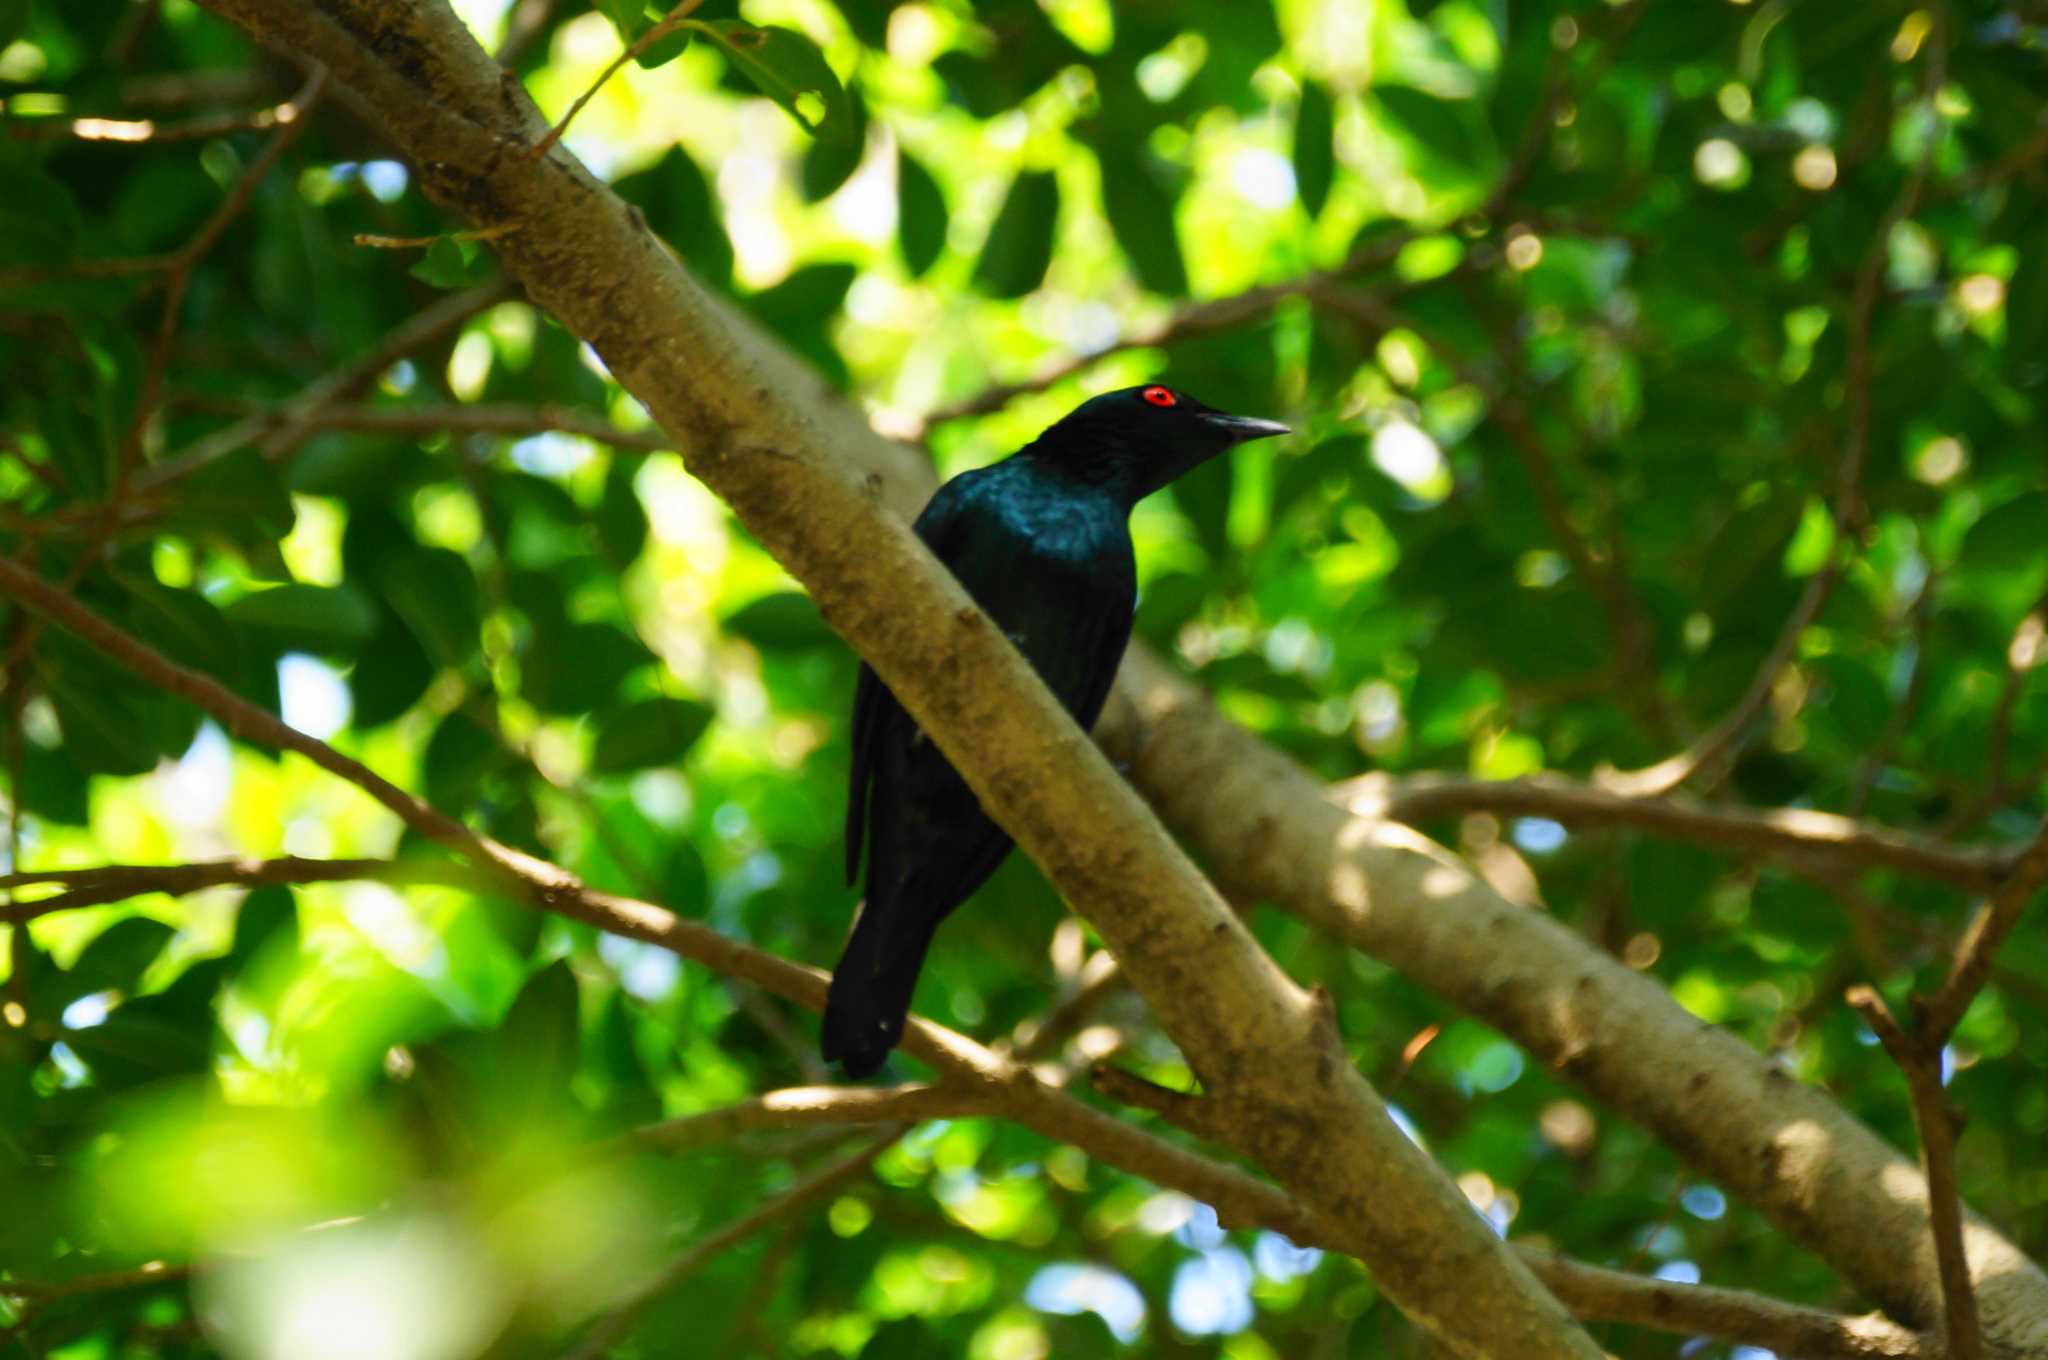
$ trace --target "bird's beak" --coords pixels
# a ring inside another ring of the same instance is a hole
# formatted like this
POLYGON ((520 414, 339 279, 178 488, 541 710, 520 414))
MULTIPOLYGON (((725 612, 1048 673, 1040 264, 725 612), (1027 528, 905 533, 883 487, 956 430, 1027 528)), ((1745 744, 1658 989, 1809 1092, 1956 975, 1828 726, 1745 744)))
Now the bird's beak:
POLYGON ((1290 433, 1290 428, 1280 423, 1260 418, 1227 414, 1219 412, 1204 412, 1201 418, 1210 424, 1227 432, 1233 444, 1290 433))

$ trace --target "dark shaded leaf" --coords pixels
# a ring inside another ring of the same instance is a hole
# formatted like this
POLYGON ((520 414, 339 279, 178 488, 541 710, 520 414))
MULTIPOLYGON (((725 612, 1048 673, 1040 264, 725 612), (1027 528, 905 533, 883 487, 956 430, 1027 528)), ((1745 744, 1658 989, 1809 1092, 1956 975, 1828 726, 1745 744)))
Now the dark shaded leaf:
POLYGON ((376 632, 377 610, 369 598, 353 584, 331 587, 294 583, 251 592, 227 605, 225 616, 276 650, 345 655, 368 640, 376 632))
POLYGON ((1319 82, 1304 80, 1296 118, 1292 156, 1299 199, 1311 219, 1319 216, 1327 199, 1334 175, 1334 119, 1332 102, 1328 92, 1319 82))
POLYGON ((824 645, 836 639, 808 596, 798 591, 784 591, 758 598, 726 617, 720 626, 727 634, 745 639, 765 651, 792 650, 824 645))
POLYGON ((974 286, 990 296, 1004 299, 1021 297, 1039 287, 1051 261, 1059 212, 1059 186, 1054 172, 1028 170, 1020 173, 1008 190, 977 261, 973 276, 974 286))
POLYGON ((603 721, 596 739, 591 766, 593 773, 612 774, 679 762, 710 724, 715 711, 706 704, 670 698, 655 698, 634 703, 603 721))
POLYGON ((459 668, 478 652, 482 610, 474 574, 463 555, 443 547, 416 547, 384 561, 378 576, 383 596, 423 646, 428 656, 444 667, 459 668))
POLYGON ((949 216, 943 193, 929 172, 906 151, 898 148, 898 236, 905 263, 913 277, 921 276, 929 270, 945 246, 949 216))
POLYGON ((641 211, 651 231, 674 247, 696 278, 719 288, 729 288, 734 255, 718 204, 699 166, 679 147, 672 147, 652 168, 617 180, 612 188, 641 211))
POLYGON ((821 137, 813 140, 801 161, 799 183, 804 199, 808 202, 818 202, 832 195, 852 176, 863 160, 867 147, 868 118, 864 102, 856 92, 849 95, 849 106, 852 117, 851 131, 845 136, 821 137))
POLYGON ((639 557, 648 533, 648 521, 634 485, 640 461, 615 452, 608 467, 602 498, 595 518, 598 535, 610 564, 621 570, 639 557))
POLYGON ((855 118, 848 95, 815 45, 796 31, 779 27, 758 27, 736 20, 718 20, 692 25, 715 40, 733 63, 763 94, 775 101, 812 134, 820 138, 849 139, 855 135, 855 118))
POLYGON ((1188 281, 1174 215, 1178 196, 1164 187, 1154 173, 1151 157, 1142 151, 1105 153, 1102 165, 1102 191, 1105 211, 1117 240, 1146 289, 1172 296, 1185 295, 1188 281))

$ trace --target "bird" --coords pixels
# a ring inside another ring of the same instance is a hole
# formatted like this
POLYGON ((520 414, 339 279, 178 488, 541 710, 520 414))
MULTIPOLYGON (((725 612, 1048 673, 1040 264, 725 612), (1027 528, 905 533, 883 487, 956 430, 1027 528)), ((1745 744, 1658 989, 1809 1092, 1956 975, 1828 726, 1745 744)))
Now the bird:
MULTIPOLYGON (((1222 412, 1158 383, 1105 392, 1086 401, 1005 460, 952 478, 935 492, 912 528, 1019 650, 1085 731, 1098 717, 1129 639, 1138 592, 1129 517, 1138 502, 1207 460, 1241 443, 1289 432, 1280 422, 1222 412)), ((924 958, 937 927, 991 875, 1012 848, 1012 839, 982 808, 967 783, 868 665, 861 666, 855 692, 845 845, 847 885, 858 881, 866 848, 865 894, 830 983, 821 1036, 821 1053, 854 1080, 874 1074, 899 1041, 924 958)))

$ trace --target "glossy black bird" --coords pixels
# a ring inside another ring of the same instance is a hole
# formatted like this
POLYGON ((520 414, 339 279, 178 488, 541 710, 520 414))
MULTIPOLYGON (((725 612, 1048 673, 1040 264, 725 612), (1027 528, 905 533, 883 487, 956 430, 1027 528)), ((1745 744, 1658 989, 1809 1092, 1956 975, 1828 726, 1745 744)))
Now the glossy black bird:
MULTIPOLYGON (((1278 422, 1221 413, 1163 385, 1108 392, 1083 404, 1007 460, 954 478, 941 487, 914 524, 915 530, 1022 652, 1085 730, 1099 716, 1130 634, 1136 595, 1135 560, 1127 520, 1137 502, 1206 460, 1242 442, 1287 432, 1278 422)), ((874 1073, 898 1042, 926 950, 939 923, 989 877, 1013 845, 1010 838, 982 809, 966 783, 869 668, 862 665, 854 704, 851 782, 846 832, 848 883, 858 877, 864 838, 868 847, 866 894, 855 925, 832 979, 822 1032, 822 1053, 856 1079, 874 1073)))

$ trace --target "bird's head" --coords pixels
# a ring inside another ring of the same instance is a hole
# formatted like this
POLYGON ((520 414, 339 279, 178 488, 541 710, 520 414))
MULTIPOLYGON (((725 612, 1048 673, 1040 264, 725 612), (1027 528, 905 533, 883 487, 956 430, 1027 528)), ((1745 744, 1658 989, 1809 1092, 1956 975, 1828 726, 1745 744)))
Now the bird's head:
POLYGON ((1088 400, 1043 433, 1025 452, 1079 479, 1113 486, 1133 504, 1219 453, 1247 441, 1290 432, 1287 426, 1273 421, 1218 411, 1173 388, 1153 383, 1108 392, 1088 400))

